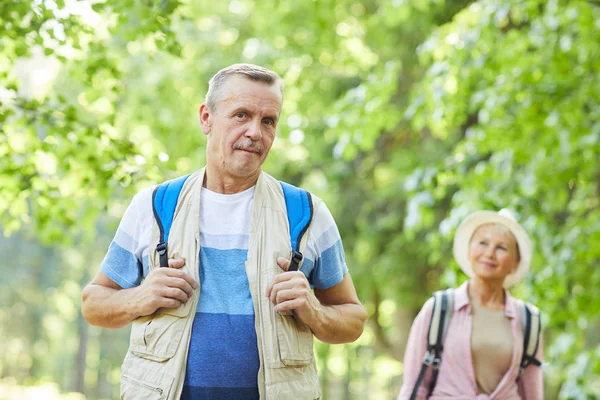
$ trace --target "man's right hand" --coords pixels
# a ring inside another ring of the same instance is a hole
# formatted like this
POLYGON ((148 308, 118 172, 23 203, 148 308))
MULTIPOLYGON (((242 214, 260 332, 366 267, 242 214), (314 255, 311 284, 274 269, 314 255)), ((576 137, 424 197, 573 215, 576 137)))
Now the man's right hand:
POLYGON ((135 302, 138 309, 139 316, 143 316, 150 315, 160 308, 176 308, 188 301, 192 296, 197 284, 191 276, 180 270, 185 264, 185 259, 181 258, 169 259, 169 268, 155 268, 148 274, 143 282, 137 289, 138 293, 135 297, 135 302))
POLYGON ((169 261, 169 268, 154 268, 147 276, 140 286, 124 289, 108 277, 100 270, 91 282, 85 288, 82 295, 82 313, 84 317, 90 324, 108 328, 120 328, 141 316, 151 315, 161 308, 176 308, 185 303, 191 298, 198 285, 193 278, 180 269, 185 265, 185 258, 176 258, 169 261))

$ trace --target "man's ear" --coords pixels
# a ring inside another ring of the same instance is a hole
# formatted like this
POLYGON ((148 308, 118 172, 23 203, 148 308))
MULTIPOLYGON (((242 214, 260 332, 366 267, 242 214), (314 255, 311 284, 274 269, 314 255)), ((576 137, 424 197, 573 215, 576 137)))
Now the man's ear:
POLYGON ((201 127, 202 130, 205 135, 209 135, 211 131, 212 118, 212 114, 208 107, 206 103, 202 103, 199 109, 199 115, 201 127))

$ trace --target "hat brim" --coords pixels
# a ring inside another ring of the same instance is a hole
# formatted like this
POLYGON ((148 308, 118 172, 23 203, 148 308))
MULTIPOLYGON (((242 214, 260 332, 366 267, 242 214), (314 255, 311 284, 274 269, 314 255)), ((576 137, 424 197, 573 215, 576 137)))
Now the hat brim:
POLYGON ((500 224, 508 228, 515 238, 519 248, 520 256, 520 261, 517 270, 513 273, 507 276, 504 282, 504 287, 509 287, 514 285, 521 281, 528 271, 530 266, 532 250, 532 244, 528 234, 518 222, 509 218, 492 211, 477 211, 466 218, 459 226, 454 237, 453 250, 454 257, 461 268, 469 277, 473 277, 473 270, 469 258, 469 247, 473 234, 478 227, 488 224, 500 224))

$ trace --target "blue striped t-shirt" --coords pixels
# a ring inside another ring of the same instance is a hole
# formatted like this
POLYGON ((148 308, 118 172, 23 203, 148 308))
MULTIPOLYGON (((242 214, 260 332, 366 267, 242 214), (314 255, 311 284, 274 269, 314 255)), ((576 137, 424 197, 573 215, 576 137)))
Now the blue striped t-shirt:
MULTIPOLYGON (((245 268, 251 222, 254 187, 243 192, 230 195, 219 194, 205 189, 201 190, 201 226, 199 271, 201 286, 201 294, 193 324, 182 399, 258 399, 257 377, 259 368, 259 360, 254 322, 254 310, 245 268)), ((138 286, 148 271, 148 248, 153 220, 151 200, 153 190, 147 189, 136 195, 124 215, 102 265, 103 272, 122 288, 138 286)), ((313 286, 320 289, 327 289, 339 283, 347 272, 342 245, 337 227, 327 207, 323 203, 315 213, 309 235, 305 259, 301 269, 313 286)))

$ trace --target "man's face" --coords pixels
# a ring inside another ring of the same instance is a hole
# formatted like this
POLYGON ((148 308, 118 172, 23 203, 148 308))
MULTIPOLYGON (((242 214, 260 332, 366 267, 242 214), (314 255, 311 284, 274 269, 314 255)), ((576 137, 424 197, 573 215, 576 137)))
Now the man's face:
POLYGON ((279 85, 252 81, 242 76, 235 75, 228 78, 225 82, 216 101, 215 110, 211 110, 205 105, 201 106, 200 115, 203 132, 208 135, 207 152, 207 163, 218 173, 223 177, 244 178, 259 174, 275 137, 276 128, 281 109, 282 100, 279 85))

